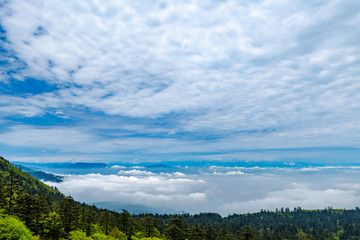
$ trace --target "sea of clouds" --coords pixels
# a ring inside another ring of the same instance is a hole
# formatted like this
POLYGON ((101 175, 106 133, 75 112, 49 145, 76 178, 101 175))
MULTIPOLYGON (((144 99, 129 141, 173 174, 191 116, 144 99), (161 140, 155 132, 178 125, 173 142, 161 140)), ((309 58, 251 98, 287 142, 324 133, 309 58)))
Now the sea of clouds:
POLYGON ((201 167, 198 174, 187 174, 179 172, 168 173, 164 172, 157 173, 140 169, 116 168, 118 173, 108 175, 92 173, 79 175, 71 174, 64 175, 64 183, 46 183, 59 188, 65 194, 71 195, 77 200, 89 203, 106 202, 114 203, 118 202, 119 206, 127 205, 142 205, 160 210, 165 209, 181 212, 197 213, 202 212, 217 212, 223 215, 238 213, 256 212, 262 210, 274 210, 287 207, 291 209, 299 206, 304 209, 323 209, 329 206, 336 208, 354 208, 359 206, 360 199, 359 166, 338 167, 334 166, 324 167, 284 168, 273 167, 275 168, 257 167, 250 168, 242 167, 222 167, 212 166, 206 169, 201 167))

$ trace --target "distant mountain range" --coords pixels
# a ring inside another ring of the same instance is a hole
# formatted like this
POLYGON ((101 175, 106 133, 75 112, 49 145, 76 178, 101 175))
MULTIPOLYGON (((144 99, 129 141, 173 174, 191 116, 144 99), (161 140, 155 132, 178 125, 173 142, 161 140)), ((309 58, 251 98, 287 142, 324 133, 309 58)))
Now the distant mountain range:
POLYGON ((46 182, 55 182, 60 183, 58 182, 63 182, 63 176, 56 175, 54 174, 48 173, 41 171, 36 171, 30 168, 20 165, 13 165, 15 166, 23 171, 40 180, 46 182))
POLYGON ((171 209, 163 208, 153 208, 148 206, 137 204, 124 204, 117 202, 95 202, 97 203, 92 203, 89 205, 94 205, 100 208, 106 209, 118 212, 122 212, 123 209, 125 209, 131 214, 142 214, 146 213, 153 214, 183 214, 184 212, 171 209))

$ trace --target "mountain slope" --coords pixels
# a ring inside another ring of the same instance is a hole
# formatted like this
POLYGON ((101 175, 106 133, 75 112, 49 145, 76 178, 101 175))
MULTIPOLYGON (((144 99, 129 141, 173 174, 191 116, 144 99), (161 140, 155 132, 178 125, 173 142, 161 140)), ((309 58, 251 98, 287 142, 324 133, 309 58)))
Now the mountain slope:
POLYGON ((0 156, 0 179, 6 186, 10 180, 9 176, 12 174, 17 177, 20 187, 26 192, 32 195, 48 196, 54 199, 60 200, 66 197, 62 193, 48 186, 39 180, 35 178, 29 174, 19 169, 14 166, 7 160, 0 156))
POLYGON ((56 182, 58 183, 63 181, 63 176, 56 175, 54 174, 48 173, 41 171, 36 171, 30 168, 26 167, 22 165, 17 164, 13 164, 14 166, 23 171, 28 173, 32 176, 39 180, 44 181, 56 182))

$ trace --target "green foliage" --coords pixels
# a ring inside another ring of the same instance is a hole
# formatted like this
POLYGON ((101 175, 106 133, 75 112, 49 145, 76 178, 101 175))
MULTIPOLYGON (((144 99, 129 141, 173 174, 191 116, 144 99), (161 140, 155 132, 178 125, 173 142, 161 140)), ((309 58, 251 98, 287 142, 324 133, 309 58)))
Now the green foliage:
POLYGON ((12 179, 8 177, 12 174, 18 178, 19 187, 29 194, 34 195, 38 194, 44 196, 49 195, 52 199, 57 200, 64 198, 64 195, 50 187, 28 174, 22 171, 14 166, 7 160, 0 156, 0 180, 4 185, 8 185, 11 180, 12 179))
POLYGON ((96 233, 91 236, 94 240, 116 240, 116 238, 109 236, 106 235, 101 233, 96 233))
POLYGON ((4 208, 6 205, 7 201, 6 199, 5 186, 2 180, 0 178, 0 208, 4 208))
POLYGON ((241 239, 247 240, 254 239, 255 239, 255 235, 253 230, 252 228, 248 226, 243 226, 245 227, 242 227, 241 235, 241 239))
POLYGON ((65 234, 64 233, 61 223, 61 220, 60 215, 55 212, 50 212, 44 219, 42 223, 43 223, 43 230, 41 235, 45 238, 43 239, 58 239, 65 234))
POLYGON ((33 237, 29 229, 27 229, 25 225, 19 220, 15 218, 10 216, 11 217, 0 217, 0 239, 3 240, 31 240, 34 238, 33 237))
POLYGON ((145 237, 151 237, 155 236, 155 219, 148 215, 147 215, 143 218, 142 219, 142 225, 144 228, 145 237))
POLYGON ((221 228, 219 231, 216 239, 219 240, 235 240, 235 237, 230 232, 227 228, 221 228))
POLYGON ((74 201, 72 197, 68 197, 64 198, 61 204, 60 214, 63 228, 66 233, 68 233, 73 230, 74 230, 77 216, 77 205, 75 201, 74 201))
POLYGON ((69 238, 67 239, 72 240, 94 240, 90 237, 87 237, 85 232, 84 232, 80 230, 74 230, 76 231, 71 231, 69 234, 69 238))
POLYGON ((186 232, 180 228, 176 225, 170 225, 166 230, 165 234, 168 239, 173 240, 185 240, 186 238, 186 232))
POLYGON ((138 237, 134 236, 130 239, 133 240, 165 240, 165 238, 151 237, 138 237))
POLYGON ((111 230, 109 235, 115 238, 116 239, 123 240, 127 240, 127 236, 116 227, 115 227, 111 230))
POLYGON ((187 238, 189 233, 189 227, 187 223, 185 222, 181 216, 175 216, 170 219, 170 226, 166 229, 165 233, 166 237, 170 239, 171 240, 183 240, 187 238))

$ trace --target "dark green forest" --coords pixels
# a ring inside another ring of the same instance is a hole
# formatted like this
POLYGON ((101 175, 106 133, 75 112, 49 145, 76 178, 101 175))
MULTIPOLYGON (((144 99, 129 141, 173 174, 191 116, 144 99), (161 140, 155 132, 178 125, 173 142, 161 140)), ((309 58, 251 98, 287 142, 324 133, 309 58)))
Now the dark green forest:
POLYGON ((5 159, 0 157, 0 240, 37 239, 55 240, 60 239, 73 239, 102 240, 109 239, 135 240, 139 239, 200 240, 267 239, 271 240, 276 239, 360 239, 360 209, 346 210, 327 208, 323 210, 304 210, 299 207, 293 209, 281 208, 275 211, 266 211, 250 214, 234 214, 224 217, 216 213, 208 213, 173 215, 145 214, 133 215, 125 210, 121 212, 115 212, 78 202, 69 196, 65 196, 56 189, 50 187, 13 165, 5 159))

